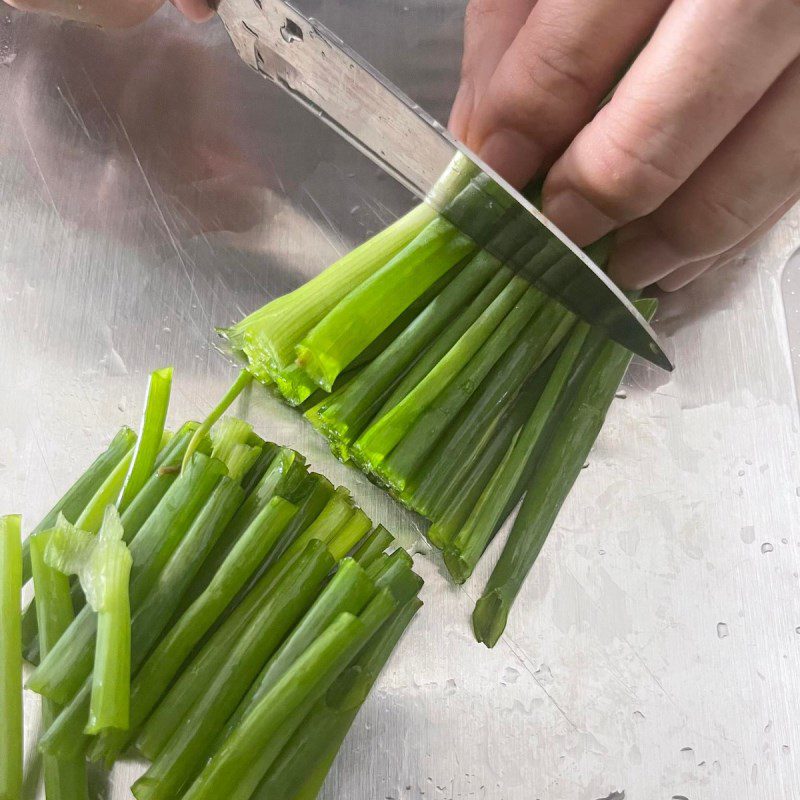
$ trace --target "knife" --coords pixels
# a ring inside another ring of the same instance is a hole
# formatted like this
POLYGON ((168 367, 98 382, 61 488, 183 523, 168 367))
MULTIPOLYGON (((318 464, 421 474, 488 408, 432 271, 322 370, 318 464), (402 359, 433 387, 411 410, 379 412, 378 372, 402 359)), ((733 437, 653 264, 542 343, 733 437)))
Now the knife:
POLYGON ((663 369, 673 369, 649 324, 601 269, 534 206, 375 69, 318 21, 307 17, 284 0, 219 0, 217 10, 241 58, 254 70, 284 89, 420 198, 517 273, 583 319, 605 331, 609 337, 663 369))

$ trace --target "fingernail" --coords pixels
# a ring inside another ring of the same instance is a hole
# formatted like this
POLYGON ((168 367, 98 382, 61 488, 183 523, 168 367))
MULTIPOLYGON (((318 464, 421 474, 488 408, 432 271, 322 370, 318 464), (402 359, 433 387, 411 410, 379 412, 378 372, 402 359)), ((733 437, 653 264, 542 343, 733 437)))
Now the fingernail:
POLYGON ((632 224, 636 227, 617 239, 612 253, 609 268, 609 275, 617 284, 626 289, 640 289, 657 282, 687 262, 686 258, 679 253, 661 236, 652 230, 645 220, 632 224))
POLYGON ((486 138, 478 150, 480 157, 491 167, 515 187, 521 187, 528 183, 538 169, 541 159, 541 152, 539 146, 527 136, 517 131, 510 129, 502 129, 491 134, 486 138))
POLYGON ((564 189, 549 196, 545 195, 543 202, 543 213, 571 239, 580 246, 586 246, 596 241, 614 228, 616 224, 614 220, 599 210, 581 195, 571 189, 564 189))

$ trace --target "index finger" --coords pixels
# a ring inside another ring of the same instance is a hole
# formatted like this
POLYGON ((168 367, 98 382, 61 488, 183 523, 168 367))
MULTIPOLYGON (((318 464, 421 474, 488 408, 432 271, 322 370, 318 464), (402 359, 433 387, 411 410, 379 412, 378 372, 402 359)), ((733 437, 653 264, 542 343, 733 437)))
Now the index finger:
POLYGON ((543 190, 544 212, 579 244, 588 244, 624 223, 646 215, 661 205, 698 167, 743 118, 800 52, 800 4, 787 0, 677 0, 666 13, 653 36, 618 87, 611 100, 579 134, 549 173, 543 190))
POLYGON ((462 59, 460 84, 450 115, 449 128, 457 138, 466 141, 472 114, 504 52, 513 41, 537 0, 470 0, 466 10, 464 26, 464 49, 462 59))

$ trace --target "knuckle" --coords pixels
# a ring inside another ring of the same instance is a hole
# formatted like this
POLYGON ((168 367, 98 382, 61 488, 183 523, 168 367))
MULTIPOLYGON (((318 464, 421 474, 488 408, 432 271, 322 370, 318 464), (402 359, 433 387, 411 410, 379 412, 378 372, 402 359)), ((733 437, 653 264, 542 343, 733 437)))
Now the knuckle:
POLYGON ((702 222, 697 223, 701 229, 701 235, 708 241, 732 242, 741 240, 755 229, 762 222, 758 211, 746 197, 730 196, 719 194, 709 194, 700 197, 700 209, 702 213, 697 215, 691 215, 702 222))
POLYGON ((594 96, 595 90, 591 69, 580 52, 567 44, 559 44, 553 40, 547 47, 537 48, 527 55, 527 71, 529 79, 539 88, 560 102, 574 106, 576 100, 585 101, 594 96))
POLYGON ((592 147, 591 157, 586 158, 580 178, 583 184, 583 190, 597 207, 621 224, 646 215, 655 210, 682 182, 682 177, 668 165, 668 159, 658 147, 653 147, 646 137, 617 130, 613 126, 604 128, 596 143, 592 147))
POLYGON ((487 19, 502 14, 505 9, 505 4, 504 0, 470 0, 465 11, 465 24, 467 28, 478 26, 486 23, 487 19))

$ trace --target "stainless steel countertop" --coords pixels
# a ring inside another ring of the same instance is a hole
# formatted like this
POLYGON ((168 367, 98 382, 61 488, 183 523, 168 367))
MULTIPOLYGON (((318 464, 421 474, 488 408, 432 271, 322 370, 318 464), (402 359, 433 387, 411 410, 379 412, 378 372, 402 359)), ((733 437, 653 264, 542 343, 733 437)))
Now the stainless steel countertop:
MULTIPOLYGON (((672 377, 637 363, 522 595, 503 641, 491 652, 473 642, 467 622, 492 558, 462 590, 446 582, 437 559, 416 558, 427 581, 426 606, 358 718, 327 783, 324 797, 345 800, 453 799, 532 800, 781 799, 800 797, 800 440, 795 372, 800 363, 800 255, 786 266, 800 241, 798 209, 742 263, 665 300, 656 323, 678 365, 672 377)), ((169 363, 177 369, 171 421, 202 415, 233 378, 234 370, 213 348, 212 325, 227 323, 304 280, 406 207, 408 196, 290 99, 244 69, 216 23, 200 29, 181 22, 170 6, 140 29, 112 35, 13 12, 0 7, 0 508, 36 520, 123 423, 137 423, 147 371, 169 363)), ((457 78, 463 0, 320 0, 300 5, 323 20, 437 117, 444 120, 457 78)), ((350 487, 369 513, 422 550, 417 522, 354 472, 337 463, 299 418, 255 389, 240 407, 263 434, 304 450, 316 466, 350 487)), ((96 797, 125 798, 137 766, 128 764, 93 780, 96 797)), ((32 694, 25 701, 32 720, 38 703, 32 694)))

